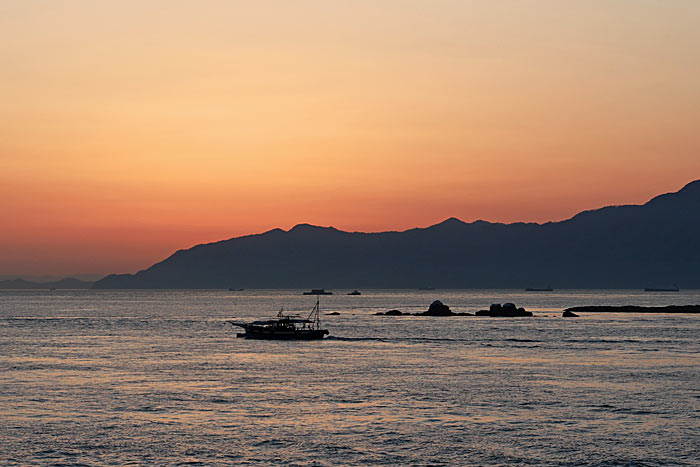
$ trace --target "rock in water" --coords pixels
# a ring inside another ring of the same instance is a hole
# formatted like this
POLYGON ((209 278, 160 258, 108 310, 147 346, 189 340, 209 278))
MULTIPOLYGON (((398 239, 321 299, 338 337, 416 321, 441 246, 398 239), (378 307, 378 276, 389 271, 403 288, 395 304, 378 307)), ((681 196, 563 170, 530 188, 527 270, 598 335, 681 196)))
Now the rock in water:
POLYGON ((380 316, 398 316, 407 315, 411 313, 403 313, 399 310, 395 309, 384 312, 379 312, 375 313, 375 315, 380 316))
POLYGON ((455 314, 450 310, 449 306, 444 305, 440 300, 435 300, 430 306, 428 310, 420 315, 429 316, 451 316, 455 314))
POLYGON ((578 317, 580 316, 570 311, 567 310, 562 313, 562 317, 578 317))
POLYGON ((528 317, 533 316, 532 312, 527 311, 523 308, 517 308, 515 304, 511 303, 506 303, 502 305, 500 304, 492 304, 489 310, 483 310, 476 312, 476 316, 504 317, 528 317))
POLYGON ((626 313, 700 313, 700 305, 680 305, 658 306, 634 306, 630 305, 620 306, 609 306, 605 305, 597 306, 584 306, 567 308, 566 311, 579 312, 603 312, 626 313))

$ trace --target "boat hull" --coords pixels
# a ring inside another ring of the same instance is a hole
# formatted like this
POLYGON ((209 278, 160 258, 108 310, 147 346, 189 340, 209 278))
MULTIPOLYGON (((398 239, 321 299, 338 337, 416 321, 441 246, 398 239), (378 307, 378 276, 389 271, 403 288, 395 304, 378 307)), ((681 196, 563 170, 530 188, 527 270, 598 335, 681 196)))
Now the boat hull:
MULTIPOLYGON (((317 299, 316 304, 306 319, 296 316, 285 316, 282 310, 278 313, 277 317, 273 319, 256 321, 251 323, 246 323, 231 321, 232 325, 243 329, 244 333, 237 333, 237 337, 249 339, 272 340, 318 340, 329 334, 329 330, 321 329, 320 320, 320 311, 319 300, 317 299)), ((314 289, 313 292, 323 292, 323 290, 318 289, 314 289)))
POLYGON ((276 340, 315 340, 322 339, 329 334, 328 330, 319 329, 309 330, 297 330, 292 332, 263 330, 252 330, 248 329, 243 333, 237 333, 237 337, 249 339, 276 340))

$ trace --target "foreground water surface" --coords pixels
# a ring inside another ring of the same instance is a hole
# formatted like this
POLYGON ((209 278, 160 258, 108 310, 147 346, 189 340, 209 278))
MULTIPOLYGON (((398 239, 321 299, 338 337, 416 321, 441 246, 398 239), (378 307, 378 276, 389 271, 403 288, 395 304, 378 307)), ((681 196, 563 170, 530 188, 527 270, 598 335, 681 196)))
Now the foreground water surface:
POLYGON ((575 319, 560 318, 563 307, 588 304, 633 305, 699 304, 700 291, 652 294, 634 291, 557 291, 553 293, 526 293, 519 291, 366 291, 360 296, 347 296, 343 290, 321 299, 322 312, 339 312, 338 316, 322 316, 331 337, 318 342, 280 342, 237 339, 228 319, 246 320, 273 316, 282 305, 292 312, 307 313, 316 300, 296 291, 0 291, 0 465, 381 465, 700 465, 700 315, 628 314, 585 314, 575 319), (432 300, 440 299, 455 311, 475 311, 495 302, 511 301, 536 313, 534 318, 420 317, 373 316, 379 310, 425 311, 432 300))

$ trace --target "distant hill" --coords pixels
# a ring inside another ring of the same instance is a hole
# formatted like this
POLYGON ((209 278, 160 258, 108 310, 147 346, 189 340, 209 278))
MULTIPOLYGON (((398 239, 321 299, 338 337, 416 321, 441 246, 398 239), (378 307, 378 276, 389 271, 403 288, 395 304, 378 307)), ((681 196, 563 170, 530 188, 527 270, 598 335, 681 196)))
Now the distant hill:
POLYGON ((18 279, 6 280, 0 280, 0 289, 70 289, 88 289, 93 286, 93 282, 84 281, 72 278, 65 278, 57 281, 45 282, 39 282, 29 281, 19 278, 18 279))
POLYGON ((700 180, 689 184, 679 191, 658 196, 643 205, 612 206, 580 213, 562 222, 505 224, 480 221, 469 223, 453 218, 432 226, 399 232, 363 233, 340 231, 334 228, 300 224, 287 231, 276 229, 260 234, 240 237, 178 251, 167 259, 135 274, 111 275, 96 282, 94 288, 334 288, 415 288, 429 286, 441 288, 519 288, 549 285, 555 288, 637 288, 675 284, 682 288, 700 288, 700 180))

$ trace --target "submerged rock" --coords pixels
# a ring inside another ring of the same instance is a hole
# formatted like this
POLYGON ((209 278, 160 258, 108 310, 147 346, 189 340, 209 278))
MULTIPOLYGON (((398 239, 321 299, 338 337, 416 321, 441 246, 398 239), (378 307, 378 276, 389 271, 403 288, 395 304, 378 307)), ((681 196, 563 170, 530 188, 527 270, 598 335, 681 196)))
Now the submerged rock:
POLYGON ((410 313, 403 313, 399 310, 393 309, 395 310, 390 310, 386 312, 379 312, 375 313, 375 315, 382 316, 398 316, 407 315, 410 313))

